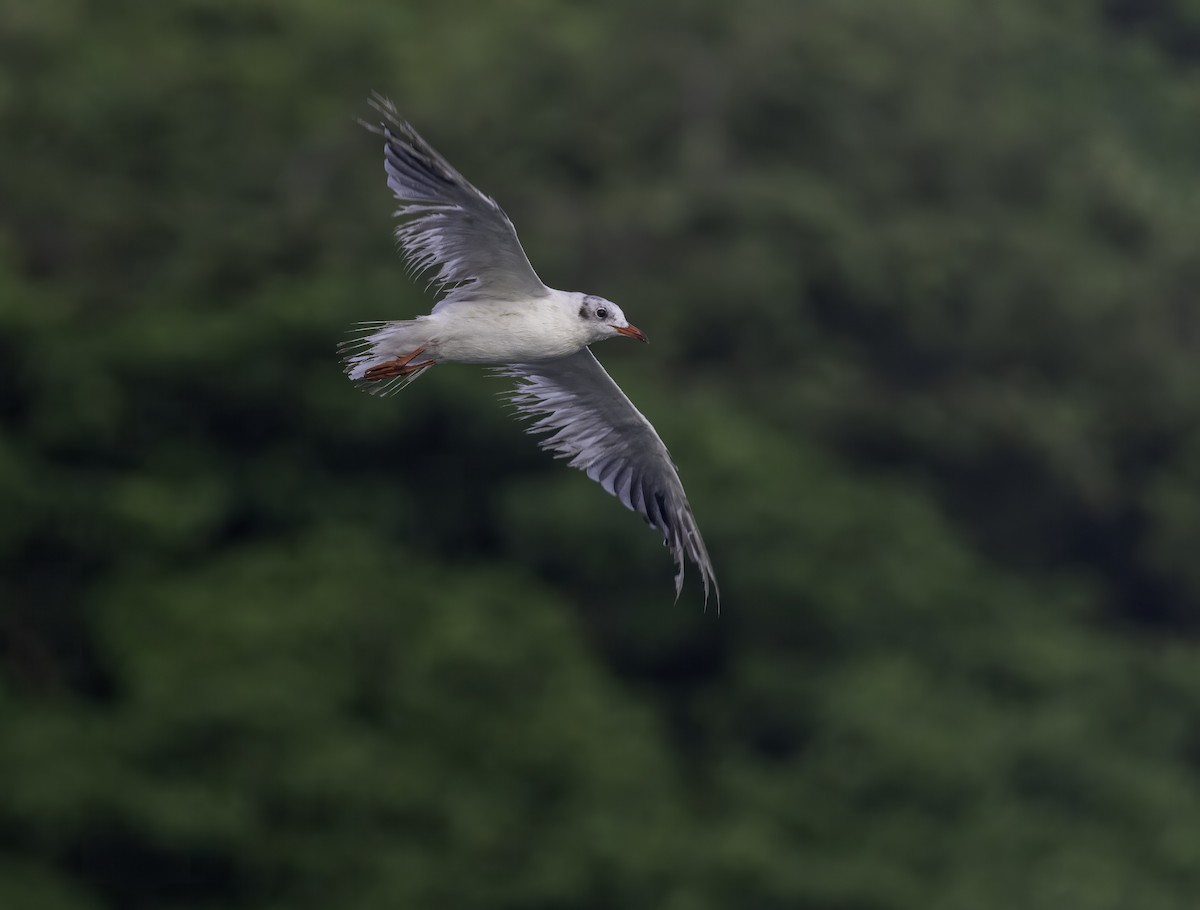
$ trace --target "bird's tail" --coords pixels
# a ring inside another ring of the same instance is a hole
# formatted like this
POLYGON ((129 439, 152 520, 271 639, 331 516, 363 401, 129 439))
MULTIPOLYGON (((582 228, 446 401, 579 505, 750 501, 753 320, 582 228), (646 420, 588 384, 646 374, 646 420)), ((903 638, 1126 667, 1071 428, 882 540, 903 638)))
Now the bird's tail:
POLYGON ((344 369, 348 377, 360 387, 372 394, 387 395, 397 392, 415 380, 434 360, 428 329, 420 319, 405 321, 358 323, 353 331, 355 336, 339 345, 339 352, 343 354, 344 369))

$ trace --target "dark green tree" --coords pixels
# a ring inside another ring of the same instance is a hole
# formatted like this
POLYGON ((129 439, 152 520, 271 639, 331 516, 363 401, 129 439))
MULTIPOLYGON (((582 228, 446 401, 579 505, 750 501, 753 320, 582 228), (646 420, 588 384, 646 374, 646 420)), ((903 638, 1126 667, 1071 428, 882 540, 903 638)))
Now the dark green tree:
POLYGON ((1197 19, 1187 3, 808 2, 441 5, 57 0, 0 10, 0 779, 0 906, 50 908, 539 907, 1184 910, 1200 888, 1196 732, 1200 727, 1200 577, 1192 555, 1200 510, 1196 213, 1200 208, 1197 19), (540 454, 495 398, 506 386, 471 369, 443 367, 394 400, 360 396, 340 374, 335 347, 353 322, 423 313, 432 301, 396 257, 377 141, 354 125, 372 88, 386 93, 459 168, 506 207, 544 279, 616 299, 654 344, 599 352, 673 450, 722 579, 722 612, 701 613, 696 587, 672 605, 669 561, 653 535, 584 478, 540 454))

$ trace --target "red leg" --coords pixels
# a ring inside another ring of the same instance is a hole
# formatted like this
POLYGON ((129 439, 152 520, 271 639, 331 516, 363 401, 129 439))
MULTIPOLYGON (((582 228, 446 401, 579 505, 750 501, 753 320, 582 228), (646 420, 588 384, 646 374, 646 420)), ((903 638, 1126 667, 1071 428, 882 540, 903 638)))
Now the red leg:
POLYGON ((418 363, 411 362, 424 351, 423 345, 407 355, 377 365, 367 370, 364 375, 365 380, 373 381, 408 375, 432 365, 435 361, 425 361, 418 363))

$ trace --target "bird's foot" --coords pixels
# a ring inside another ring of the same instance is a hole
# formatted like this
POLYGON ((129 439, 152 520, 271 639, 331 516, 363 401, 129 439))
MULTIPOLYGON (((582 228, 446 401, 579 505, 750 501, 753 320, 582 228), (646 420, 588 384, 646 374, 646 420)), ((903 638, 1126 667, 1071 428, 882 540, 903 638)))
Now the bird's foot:
POLYGON ((369 381, 375 381, 413 374, 433 365, 436 361, 430 360, 415 363, 411 362, 426 349, 422 345, 409 354, 369 368, 362 377, 369 381))

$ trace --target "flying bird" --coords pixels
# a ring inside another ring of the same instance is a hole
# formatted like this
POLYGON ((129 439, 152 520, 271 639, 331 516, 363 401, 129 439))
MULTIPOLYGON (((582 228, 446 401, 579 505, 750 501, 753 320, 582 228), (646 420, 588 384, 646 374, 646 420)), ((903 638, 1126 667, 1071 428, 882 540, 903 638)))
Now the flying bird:
POLYGON ((346 375, 374 394, 394 394, 437 363, 482 364, 518 381, 510 397, 520 415, 532 420, 526 431, 542 435, 540 446, 580 469, 661 533, 675 563, 676 599, 682 590, 685 556, 698 566, 706 604, 711 590, 720 598, 713 567, 675 467, 661 438, 592 354, 589 345, 614 337, 648 340, 615 303, 600 296, 549 288, 537 276, 520 244, 512 222, 494 200, 474 187, 403 119, 389 99, 376 95, 369 102, 382 118, 378 124, 359 122, 384 140, 386 183, 399 203, 395 234, 412 273, 426 273, 441 295, 430 313, 412 320, 360 323, 357 337, 342 345, 346 375))

